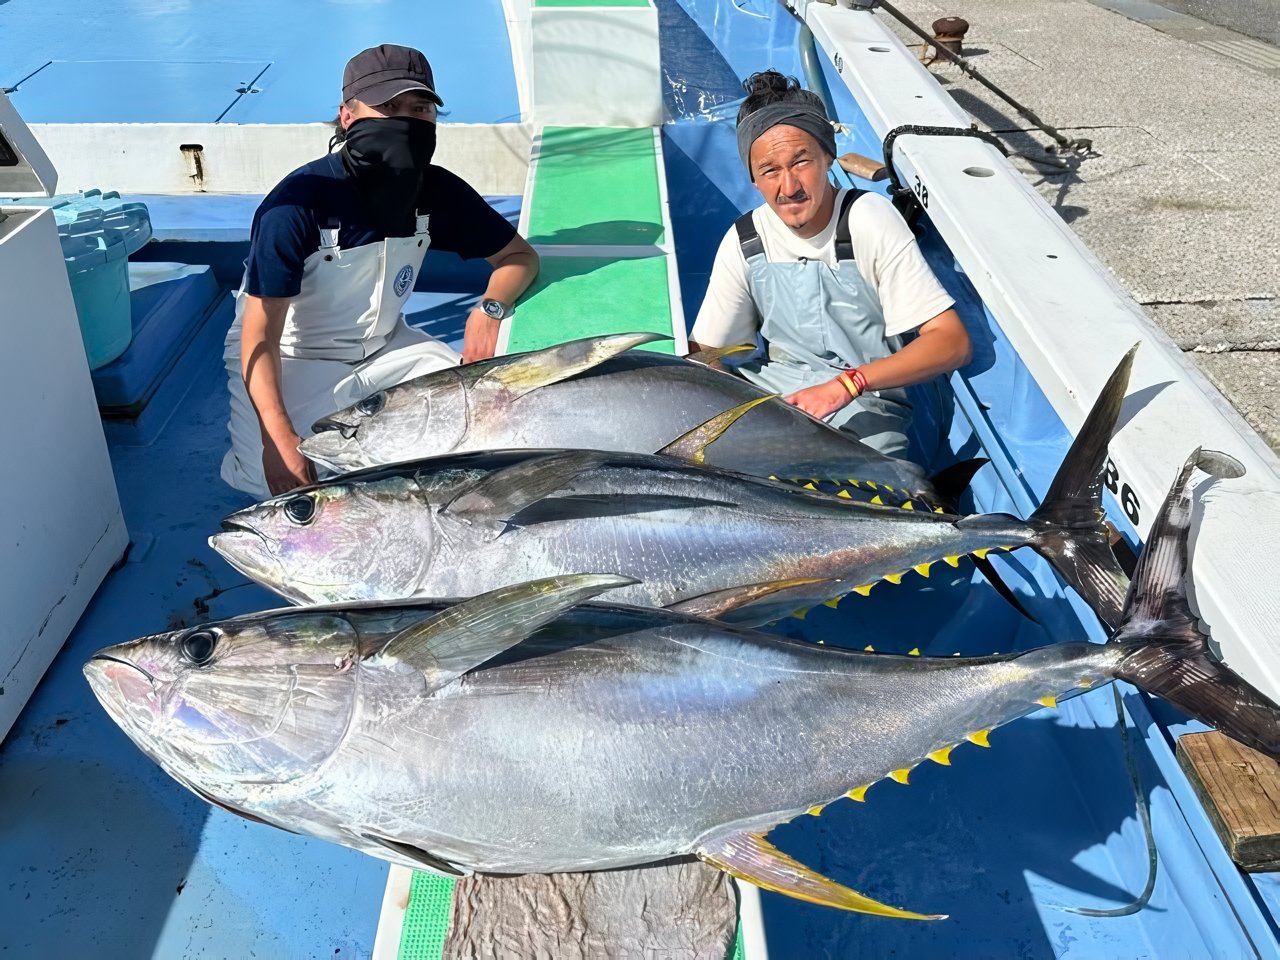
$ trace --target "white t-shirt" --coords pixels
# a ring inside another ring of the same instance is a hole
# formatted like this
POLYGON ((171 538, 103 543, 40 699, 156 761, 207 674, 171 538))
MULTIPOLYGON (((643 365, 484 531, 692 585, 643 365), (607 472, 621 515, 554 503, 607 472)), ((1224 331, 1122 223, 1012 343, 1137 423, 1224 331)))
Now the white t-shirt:
MULTIPOLYGON (((914 329, 948 309, 954 303, 929 268, 909 227, 893 205, 879 193, 865 193, 852 203, 848 215, 855 261, 871 292, 878 297, 884 313, 886 336, 895 336, 914 329)), ((715 347, 754 342, 761 320, 748 288, 746 266, 735 227, 730 227, 718 248, 705 297, 689 338, 703 346, 715 347)), ((769 262, 788 262, 821 259, 834 268, 836 224, 845 189, 837 193, 832 220, 821 233, 807 240, 796 236, 766 204, 753 211, 753 219, 769 262)))

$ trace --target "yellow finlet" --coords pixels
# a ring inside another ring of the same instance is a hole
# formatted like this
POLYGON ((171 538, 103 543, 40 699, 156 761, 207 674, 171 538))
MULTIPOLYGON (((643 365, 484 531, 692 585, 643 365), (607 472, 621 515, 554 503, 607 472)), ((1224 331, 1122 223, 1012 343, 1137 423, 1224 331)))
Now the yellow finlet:
POLYGON ((881 497, 877 493, 869 502, 873 504, 880 505, 884 505, 881 497))
POLYGON ((1035 701, 1043 706, 1051 709, 1057 707, 1057 698, 1052 695, 1047 695, 1043 697, 1039 698, 1035 701))
POLYGON ((801 608, 793 611, 792 616, 797 619, 804 620, 810 608, 801 608))
POLYGON ((940 506, 934 508, 933 512, 938 513, 940 514, 945 512, 943 508, 940 506))
POLYGON ((1091 689, 1095 682, 1090 678, 1086 677, 1081 679, 1078 683, 1078 686, 1083 689, 1091 689))
POLYGON ((842 488, 838 491, 836 495, 841 498, 852 499, 851 495, 847 490, 842 488))
POLYGON ((803 485, 805 489, 812 490, 816 490, 816 483, 810 482, 803 485))
POLYGON ((886 484, 882 484, 882 488, 890 492, 894 492, 894 488, 890 485, 886 484))
POLYGON ((959 566, 960 560, 959 556, 944 556, 944 561, 953 568, 957 568, 959 566))
POLYGON ((858 593, 863 596, 868 596, 874 584, 874 583, 859 585, 852 588, 852 592, 858 593))
POLYGON ((917 647, 909 650, 907 656, 915 656, 917 657, 921 655, 920 649, 917 647))
POLYGON ((868 488, 873 490, 877 490, 878 488, 876 483, 872 481, 865 481, 868 488))
POLYGON ((903 768, 898 770, 892 771, 889 775, 890 778, 901 784, 907 785, 910 771, 910 768, 903 768))
POLYGON ((834 609, 837 608, 841 598, 837 597, 838 598, 833 598, 823 601, 823 605, 834 609))
POLYGON ((875 652, 873 646, 869 644, 870 645, 868 645, 864 647, 864 651, 869 652, 875 652))
POLYGON ((979 559, 984 559, 990 553, 992 548, 980 548, 972 551, 972 554, 979 559))
POLYGON ((860 488, 860 484, 858 480, 853 479, 849 479, 848 482, 850 485, 856 488, 860 488))
POLYGON ((815 817, 819 816, 824 808, 824 805, 816 805, 809 808, 806 812, 807 814, 815 817))
POLYGON ((951 765, 950 754, 953 750, 953 746, 947 746, 926 754, 927 758, 941 765, 951 765))
POLYGON ((931 562, 927 562, 914 566, 913 569, 923 577, 927 578, 930 574, 929 573, 931 562))
POLYGON ((967 735, 966 740, 978 746, 986 748, 990 747, 989 738, 990 729, 983 729, 967 735))
POLYGON ((846 793, 846 796, 851 799, 858 802, 865 802, 866 794, 869 788, 868 784, 846 793))
POLYGON ((778 477, 775 475, 770 475, 769 474, 768 479, 772 481, 777 481, 778 477))
POLYGON ((912 500, 908 500, 901 504, 902 509, 910 510, 914 510, 914 504, 912 500))
POLYGON ((896 573, 892 574, 886 574, 882 579, 892 584, 897 585, 901 583, 904 575, 904 573, 896 573))

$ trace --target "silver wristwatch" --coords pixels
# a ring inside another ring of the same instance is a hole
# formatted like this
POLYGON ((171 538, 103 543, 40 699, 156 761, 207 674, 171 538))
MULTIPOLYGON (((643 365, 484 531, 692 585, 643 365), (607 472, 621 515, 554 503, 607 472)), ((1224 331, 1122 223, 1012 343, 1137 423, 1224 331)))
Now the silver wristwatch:
POLYGON ((511 310, 507 305, 497 299, 485 298, 480 301, 478 305, 481 310, 488 316, 493 319, 501 321, 511 315, 511 310))

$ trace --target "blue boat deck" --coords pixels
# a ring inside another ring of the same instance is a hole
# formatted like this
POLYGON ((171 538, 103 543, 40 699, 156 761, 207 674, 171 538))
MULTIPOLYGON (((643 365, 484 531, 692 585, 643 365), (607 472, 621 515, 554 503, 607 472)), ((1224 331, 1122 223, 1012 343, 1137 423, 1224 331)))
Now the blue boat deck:
POLYGON ((86 3, 81 0, 8 0, 0 11, 4 42, 0 50, 0 88, 16 88, 10 98, 28 123, 312 123, 332 120, 338 111, 343 65, 360 49, 386 42, 415 46, 426 52, 445 106, 442 120, 458 123, 517 122, 521 116, 501 0, 419 4, 381 0, 234 0, 206 6, 150 0, 121 3, 86 3))
MULTIPOLYGON (((222 517, 246 502, 218 478, 227 412, 220 346, 189 349, 172 371, 153 437, 109 431, 112 461, 133 545, 125 563, 108 577, 0 751, 0 955, 17 957, 354 958, 370 956, 388 867, 364 855, 237 818, 194 797, 138 751, 95 703, 79 668, 97 648, 178 626, 282 605, 276 596, 236 575, 205 543, 222 517)), ((762 894, 771 957, 1232 957, 1276 955, 1274 876, 1244 878, 1231 866, 1172 760, 1167 735, 1189 727, 1127 686, 1123 691, 1162 862, 1149 908, 1119 920, 1084 918, 1063 907, 1111 907, 1132 900, 1146 879, 1146 855, 1109 690, 1099 690, 994 732, 990 751, 963 745, 947 767, 926 765, 912 772, 910 786, 877 783, 862 804, 845 800, 775 831, 773 842, 802 861, 874 898, 952 917, 934 924, 884 921, 762 894)), ((64 0, 0 0, 0 84, 19 85, 13 100, 29 122, 314 122, 334 116, 342 64, 359 47, 388 40, 421 46, 431 59, 453 122, 499 122, 519 115, 500 0, 424 6, 374 0, 228 2, 209 12, 152 0, 100 8, 64 0), (235 93, 246 82, 262 92, 235 93)), ((705 0, 660 0, 667 73, 696 79, 695 90, 671 94, 664 149, 686 314, 695 315, 715 245, 737 212, 757 202, 737 167, 731 121, 738 78, 766 64, 799 74, 793 30, 735 14, 715 25, 724 5, 705 0)), ((1040 623, 1021 620, 964 564, 873 591, 777 627, 795 636, 861 648, 942 655, 1014 650, 1063 639, 1101 638, 1095 623, 1039 560, 1019 554, 998 564, 1040 623)), ((958 302, 976 342, 976 362, 952 384, 934 440, 946 457, 990 456, 966 507, 1023 513, 1046 488, 1070 437, 935 234, 925 233, 925 253, 958 302)), ((230 286, 255 198, 152 200, 157 236, 147 259, 206 258, 230 286)), ((448 278, 410 303, 410 321, 455 344, 477 288, 473 276, 446 264, 425 274, 448 278)), ((841 146, 874 154, 870 133, 841 84, 830 84, 851 133, 841 146)))

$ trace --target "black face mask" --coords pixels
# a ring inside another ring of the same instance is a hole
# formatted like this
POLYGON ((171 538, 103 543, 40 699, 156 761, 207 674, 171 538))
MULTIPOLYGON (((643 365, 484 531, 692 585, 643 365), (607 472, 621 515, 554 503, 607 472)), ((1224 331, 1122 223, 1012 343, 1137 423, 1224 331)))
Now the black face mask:
POLYGON ((375 223, 389 236, 410 236, 413 232, 413 220, 423 177, 433 155, 436 144, 436 124, 432 121, 411 117, 383 117, 356 120, 347 130, 341 155, 344 165, 355 181, 370 208, 375 223))

